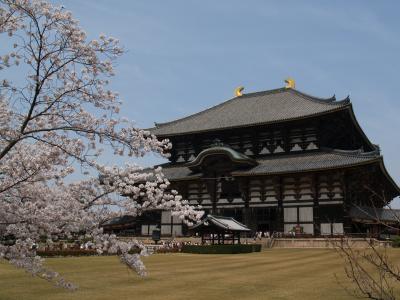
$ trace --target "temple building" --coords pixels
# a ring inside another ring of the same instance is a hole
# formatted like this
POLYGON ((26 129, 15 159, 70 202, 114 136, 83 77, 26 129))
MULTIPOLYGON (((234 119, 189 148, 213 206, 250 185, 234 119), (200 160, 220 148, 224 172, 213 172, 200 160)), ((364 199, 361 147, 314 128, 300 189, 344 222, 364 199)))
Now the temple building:
MULTIPOLYGON (((243 88, 236 89, 234 98, 200 112, 166 123, 157 123, 149 130, 161 139, 169 139, 173 145, 168 163, 162 165, 164 172, 174 188, 193 205, 201 205, 208 214, 233 218, 255 231, 289 232, 296 228, 305 235, 316 236, 373 232, 379 229, 372 218, 365 217, 364 209, 380 210, 394 198, 400 195, 400 190, 385 168, 379 147, 371 142, 358 124, 349 97, 339 101, 334 96, 330 98, 318 98, 296 90, 293 80, 287 80, 287 87, 252 93, 242 93, 243 88)), ((161 227, 162 236, 178 236, 186 234, 187 228, 165 210, 159 213, 158 219, 153 217, 151 222, 141 224, 141 235, 150 235, 155 226, 161 227)))
MULTIPOLYGON (((220 216, 231 217, 256 231, 287 232, 300 227, 303 233, 315 236, 373 231, 373 225, 357 217, 364 208, 381 209, 395 197, 400 196, 400 189, 387 172, 378 146, 371 142, 358 124, 349 97, 339 101, 334 97, 325 99, 312 96, 294 89, 294 80, 288 80, 286 87, 272 90, 245 94, 238 88, 234 98, 195 114, 166 123, 156 123, 151 132, 161 139, 169 139, 173 145, 169 162, 163 165, 164 173, 170 180, 173 188, 177 190, 194 205, 200 204, 207 213, 220 216)), ((185 233, 179 221, 170 216, 168 212, 162 212, 160 222, 162 235, 180 235, 185 233)))

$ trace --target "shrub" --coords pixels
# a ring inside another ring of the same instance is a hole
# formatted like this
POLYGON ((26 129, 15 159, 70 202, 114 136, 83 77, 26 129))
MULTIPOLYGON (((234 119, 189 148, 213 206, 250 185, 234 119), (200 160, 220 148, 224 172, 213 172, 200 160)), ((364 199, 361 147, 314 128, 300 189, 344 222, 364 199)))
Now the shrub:
POLYGON ((154 253, 176 253, 181 251, 181 248, 177 247, 162 247, 154 249, 154 253))
POLYGON ((235 254, 242 253, 261 252, 261 244, 229 244, 227 245, 184 245, 182 248, 182 252, 186 253, 207 254, 235 254))
MULTIPOLYGON (((66 249, 58 250, 60 249, 57 249, 53 250, 39 250, 36 252, 38 256, 45 257, 56 257, 75 256, 92 256, 99 255, 97 251, 93 249, 66 249)), ((140 249, 138 248, 133 248, 127 253, 132 254, 136 254, 140 253, 140 249)), ((100 255, 111 255, 105 252, 104 252, 100 255)), ((113 255, 117 255, 115 254, 110 254, 113 255)))
POLYGON ((95 250, 75 249, 65 249, 61 250, 39 250, 37 251, 37 255, 44 257, 48 257, 67 256, 89 256, 98 255, 97 251, 95 250))
POLYGON ((399 248, 400 248, 400 237, 397 237, 393 239, 392 242, 392 247, 399 248))

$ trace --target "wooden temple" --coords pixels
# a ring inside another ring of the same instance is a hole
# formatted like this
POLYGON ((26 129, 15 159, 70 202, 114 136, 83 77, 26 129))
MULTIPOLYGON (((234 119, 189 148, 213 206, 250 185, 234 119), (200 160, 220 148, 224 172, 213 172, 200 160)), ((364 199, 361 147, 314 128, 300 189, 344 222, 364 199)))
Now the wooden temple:
MULTIPOLYGON (((244 224, 254 231, 287 232, 300 228, 302 233, 313 236, 374 232, 373 225, 352 215, 355 207, 369 207, 382 208, 394 198, 400 195, 400 189, 387 172, 378 146, 370 141, 357 122, 349 97, 339 101, 334 96, 330 98, 318 98, 299 91, 290 86, 284 88, 244 94, 239 90, 234 98, 195 114, 166 123, 157 123, 150 131, 161 139, 169 139, 173 145, 168 163, 161 165, 173 188, 193 205, 201 205, 207 214, 230 217, 244 224)), ((187 232, 181 222, 172 217, 169 212, 160 212, 158 224, 142 224, 146 235, 146 226, 160 226, 162 235, 183 235, 187 232)))

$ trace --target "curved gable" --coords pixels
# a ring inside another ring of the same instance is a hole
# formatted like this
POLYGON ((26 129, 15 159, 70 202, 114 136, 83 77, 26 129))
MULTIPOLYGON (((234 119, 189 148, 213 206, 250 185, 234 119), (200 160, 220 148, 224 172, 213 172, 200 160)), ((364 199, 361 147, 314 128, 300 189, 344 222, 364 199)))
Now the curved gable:
POLYGON ((258 164, 257 162, 249 157, 232 149, 228 147, 220 146, 216 146, 218 147, 213 147, 206 149, 199 153, 199 154, 193 161, 186 164, 186 166, 193 171, 199 170, 206 162, 207 158, 211 157, 220 156, 224 156, 229 159, 233 166, 240 167, 252 167, 258 164))

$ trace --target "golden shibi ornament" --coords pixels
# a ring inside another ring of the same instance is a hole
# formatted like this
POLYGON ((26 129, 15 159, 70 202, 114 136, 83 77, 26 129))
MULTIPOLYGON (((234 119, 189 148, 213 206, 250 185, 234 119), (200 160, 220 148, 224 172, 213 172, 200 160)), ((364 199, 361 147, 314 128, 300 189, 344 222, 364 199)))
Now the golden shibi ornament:
POLYGON ((285 79, 286 86, 284 87, 286 88, 290 88, 295 89, 295 80, 293 78, 289 77, 290 78, 285 79))
POLYGON ((244 89, 244 87, 242 86, 240 86, 236 88, 234 92, 235 97, 239 97, 243 95, 242 92, 244 89))

